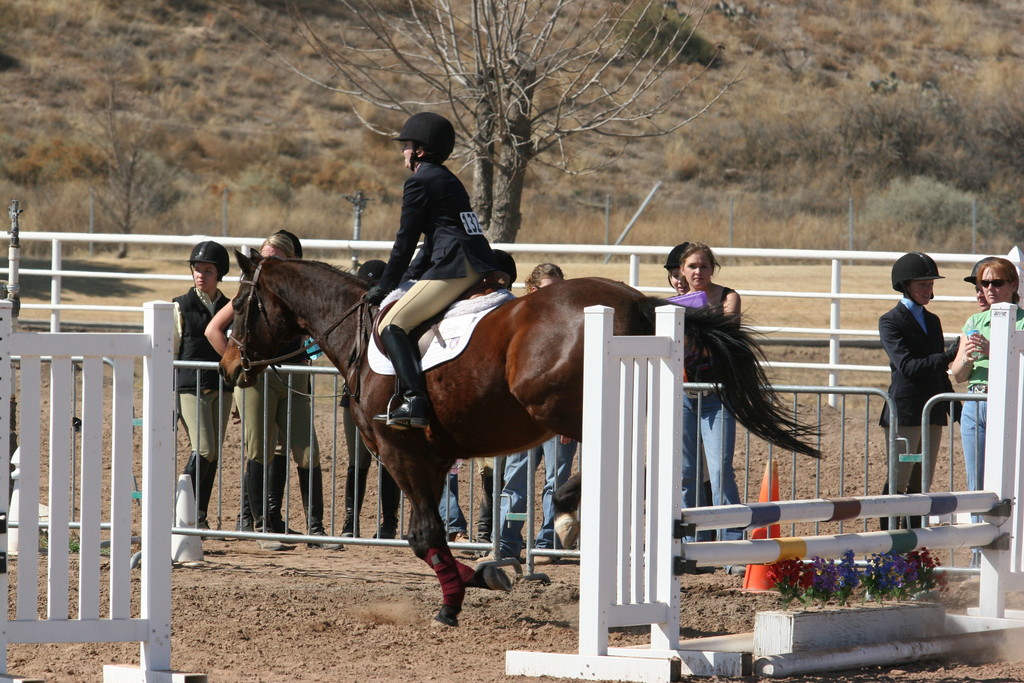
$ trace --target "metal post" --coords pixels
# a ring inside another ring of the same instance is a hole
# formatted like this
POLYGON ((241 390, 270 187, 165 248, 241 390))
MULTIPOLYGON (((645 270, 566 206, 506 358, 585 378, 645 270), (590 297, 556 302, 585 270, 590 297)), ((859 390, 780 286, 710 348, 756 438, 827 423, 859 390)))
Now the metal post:
MULTIPOLYGON (((365 196, 360 189, 353 195, 343 195, 343 197, 354 205, 355 216, 354 217, 353 240, 359 240, 361 232, 361 216, 366 206, 371 199, 365 196)), ((355 271, 359 264, 359 251, 352 251, 352 270, 355 271)))
POLYGON ((972 199, 971 209, 972 223, 972 255, 977 253, 977 199, 972 199))
MULTIPOLYGON (((729 246, 731 249, 734 245, 734 205, 735 201, 734 197, 729 197, 729 218, 728 222, 729 240, 729 246)), ((728 263, 733 263, 732 257, 729 257, 728 263)))
MULTIPOLYGON (((94 234, 95 230, 95 199, 94 188, 90 185, 89 192, 89 201, 88 212, 89 216, 88 223, 88 230, 89 234, 94 234)), ((88 245, 88 252, 91 259, 94 255, 94 243, 90 241, 88 245)))
POLYGON ((606 192, 605 197, 605 241, 606 246, 609 242, 610 236, 610 194, 606 192))
MULTIPOLYGON (((633 226, 662 184, 662 181, 658 181, 649 193, 641 205, 637 210, 616 241, 615 245, 620 244, 631 230, 633 226)), ((605 255, 604 263, 607 264, 611 257, 611 254, 605 255)))
POLYGON ((222 236, 228 236, 229 197, 230 191, 226 186, 222 193, 222 236))
POLYGON ((6 291, 5 299, 13 303, 12 316, 17 317, 20 309, 19 292, 20 294, 19 273, 20 257, 19 216, 24 211, 20 209, 18 200, 13 199, 9 208, 9 214, 11 225, 9 236, 9 267, 8 280, 5 287, 6 291))
POLYGON ((731 249, 734 245, 734 206, 735 200, 732 196, 729 199, 729 246, 731 249))
POLYGON ((62 267, 61 244, 61 240, 55 239, 51 241, 51 269, 53 273, 51 277, 51 305, 52 305, 50 317, 50 332, 55 333, 60 332, 60 312, 58 307, 61 302, 61 289, 62 279, 60 273, 62 267))
POLYGON ((854 237, 854 199, 850 196, 849 203, 849 207, 848 211, 849 215, 848 222, 849 222, 848 231, 849 235, 848 239, 849 245, 849 250, 853 251, 855 242, 854 237))
MULTIPOLYGON (((838 333, 841 327, 840 301, 839 297, 833 297, 830 303, 830 329, 834 331, 829 340, 829 362, 832 366, 839 364, 840 350, 840 337, 838 333)), ((837 259, 832 260, 831 293, 836 296, 841 292, 841 262, 837 259)), ((829 387, 839 386, 839 375, 837 370, 829 370, 829 387)), ((830 407, 836 407, 839 397, 835 394, 829 394, 829 403, 830 407)))

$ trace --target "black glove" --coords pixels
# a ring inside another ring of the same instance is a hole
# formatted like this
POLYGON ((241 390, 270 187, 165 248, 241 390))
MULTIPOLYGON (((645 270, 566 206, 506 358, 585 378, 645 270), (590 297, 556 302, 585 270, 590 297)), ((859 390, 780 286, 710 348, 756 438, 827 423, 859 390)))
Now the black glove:
POLYGON ((379 306, 388 293, 389 292, 379 285, 375 285, 366 292, 363 297, 363 301, 372 305, 379 306))
POLYGON ((955 358, 959 349, 960 339, 958 336, 946 349, 943 354, 943 361, 947 364, 951 363, 955 358))

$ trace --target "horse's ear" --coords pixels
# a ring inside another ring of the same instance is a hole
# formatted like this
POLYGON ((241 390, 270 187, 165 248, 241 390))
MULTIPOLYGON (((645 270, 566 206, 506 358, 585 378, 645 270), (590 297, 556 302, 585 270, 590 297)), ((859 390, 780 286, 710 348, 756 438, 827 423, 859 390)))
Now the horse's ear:
POLYGON ((235 255, 236 261, 243 275, 251 275, 255 269, 259 259, 258 253, 254 253, 253 257, 249 257, 239 250, 235 250, 235 255))

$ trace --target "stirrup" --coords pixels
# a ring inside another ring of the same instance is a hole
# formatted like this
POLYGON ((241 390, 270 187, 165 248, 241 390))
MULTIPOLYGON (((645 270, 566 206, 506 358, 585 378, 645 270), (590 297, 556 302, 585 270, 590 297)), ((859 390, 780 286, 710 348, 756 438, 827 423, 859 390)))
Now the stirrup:
POLYGON ((396 398, 400 399, 405 398, 394 394, 389 401, 386 414, 378 414, 373 417, 374 421, 383 422, 388 426, 395 429, 403 430, 411 428, 424 429, 429 426, 429 422, 426 417, 422 417, 410 415, 411 410, 410 406, 413 401, 420 400, 426 402, 426 399, 415 397, 406 400, 396 408, 392 410, 392 404, 396 398))

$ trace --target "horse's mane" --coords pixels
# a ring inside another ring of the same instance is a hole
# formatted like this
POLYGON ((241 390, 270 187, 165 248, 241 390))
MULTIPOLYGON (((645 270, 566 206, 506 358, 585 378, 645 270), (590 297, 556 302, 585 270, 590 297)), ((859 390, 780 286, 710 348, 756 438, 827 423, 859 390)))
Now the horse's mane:
POLYGON ((306 265, 319 269, 326 270, 347 280, 367 286, 367 282, 349 270, 342 267, 324 262, 307 259, 291 259, 287 261, 297 264, 306 265))

